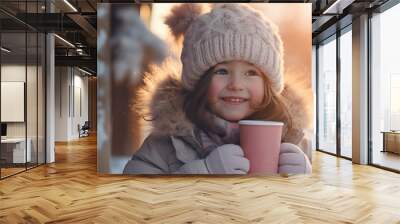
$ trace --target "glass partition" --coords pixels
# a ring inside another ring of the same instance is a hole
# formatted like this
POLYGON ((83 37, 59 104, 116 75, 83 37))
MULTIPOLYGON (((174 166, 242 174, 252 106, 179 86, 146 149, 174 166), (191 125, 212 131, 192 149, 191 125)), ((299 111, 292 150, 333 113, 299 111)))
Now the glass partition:
POLYGON ((26 62, 27 58, 26 37, 26 32, 13 32, 7 33, 3 32, 1 35, 2 56, 1 57, 1 104, 0 108, 1 112, 2 133, 1 146, 1 175, 4 177, 26 170, 26 162, 31 162, 31 152, 29 149, 30 142, 27 143, 26 137, 27 131, 26 118, 26 114, 27 68, 26 62))
POLYGON ((27 166, 29 168, 37 165, 37 158, 38 154, 37 152, 38 146, 37 142, 38 115, 37 111, 38 101, 37 103, 38 93, 37 83, 38 75, 38 57, 37 55, 38 51, 37 46, 38 36, 36 32, 28 32, 27 35, 27 53, 28 51, 27 60, 27 96, 26 100, 27 120, 27 144, 28 142, 27 150, 31 151, 30 156, 30 161, 28 161, 27 166))
POLYGON ((38 72, 37 77, 37 104, 38 102, 37 109, 37 162, 39 165, 45 163, 45 157, 46 159, 45 150, 45 95, 46 91, 45 90, 46 85, 45 84, 45 69, 46 61, 45 63, 46 58, 45 45, 46 43, 45 34, 41 33, 38 33, 38 63, 37 68, 38 72))
POLYGON ((46 56, 45 47, 45 34, 17 19, 22 17, 27 13, 39 13, 44 12, 44 5, 45 1, 1 1, 0 7, 12 13, 7 14, 2 11, 0 13, 0 44, 1 48, 0 67, 1 95, 0 104, 1 131, 2 135, 0 147, 0 178, 4 178, 36 166, 45 163, 45 65, 45 60, 46 56))

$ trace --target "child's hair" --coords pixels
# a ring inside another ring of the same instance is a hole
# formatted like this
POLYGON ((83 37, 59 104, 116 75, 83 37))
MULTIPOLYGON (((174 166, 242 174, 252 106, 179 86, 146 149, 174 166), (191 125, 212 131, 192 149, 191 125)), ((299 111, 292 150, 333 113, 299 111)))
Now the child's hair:
POLYGON ((209 110, 207 102, 208 100, 207 95, 208 89, 212 79, 213 75, 213 67, 206 71, 205 75, 202 76, 195 87, 192 91, 184 90, 184 100, 183 105, 185 114, 188 119, 202 129, 204 130, 208 127, 206 125, 207 121, 203 120, 204 119, 203 114, 206 110, 209 110))
MULTIPOLYGON (((283 97, 274 91, 269 80, 266 75, 261 75, 264 82, 264 97, 262 103, 259 105, 250 105, 257 111, 245 119, 256 120, 262 120, 279 121, 284 123, 284 129, 282 138, 293 128, 292 121, 292 116, 283 97)), ((184 92, 184 111, 188 119, 202 129, 206 129, 207 121, 204 121, 202 114, 205 110, 209 110, 207 102, 208 99, 207 94, 213 75, 213 71, 214 67, 212 67, 203 75, 193 90, 184 92)))

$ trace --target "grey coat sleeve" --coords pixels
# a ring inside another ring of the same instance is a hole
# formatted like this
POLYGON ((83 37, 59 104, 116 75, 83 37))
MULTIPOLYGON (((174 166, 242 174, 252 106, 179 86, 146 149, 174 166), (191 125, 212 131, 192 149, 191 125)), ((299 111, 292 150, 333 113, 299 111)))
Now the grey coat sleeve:
POLYGON ((173 144, 169 136, 162 137, 150 135, 150 136, 146 138, 139 150, 133 156, 131 160, 129 160, 124 169, 123 174, 210 174, 203 159, 197 159, 191 160, 187 154, 190 150, 186 148, 187 146, 183 144, 173 144), (180 161, 177 157, 177 150, 180 157, 184 161, 180 161))
POLYGON ((123 174, 163 174, 170 173, 169 166, 169 158, 172 152, 174 154, 174 150, 170 141, 168 137, 162 137, 150 135, 145 140, 142 145, 139 149, 128 162, 123 170, 123 174))
POLYGON ((204 160, 202 159, 198 160, 195 160, 185 164, 178 169, 178 170, 172 173, 176 174, 210 174, 210 173, 207 168, 204 160))
POLYGON ((161 169, 154 165, 145 161, 144 161, 138 157, 135 157, 135 156, 130 160, 129 160, 124 169, 123 174, 162 174, 164 173, 161 169))

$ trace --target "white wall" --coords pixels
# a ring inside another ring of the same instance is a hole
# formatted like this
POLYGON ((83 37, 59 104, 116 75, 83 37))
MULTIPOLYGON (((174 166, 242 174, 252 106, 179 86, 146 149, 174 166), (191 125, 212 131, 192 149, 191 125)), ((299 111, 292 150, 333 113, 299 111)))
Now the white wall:
POLYGON ((88 78, 81 72, 78 69, 70 67, 56 67, 55 100, 55 141, 67 141, 79 138, 78 128, 78 124, 83 125, 88 119, 88 78))
MULTIPOLYGON (((25 134, 29 140, 33 161, 36 162, 36 158, 39 159, 38 163, 44 163, 44 147, 45 143, 44 134, 45 134, 44 127, 45 123, 44 116, 44 85, 43 81, 44 75, 42 71, 42 67, 32 66, 31 65, 25 66, 25 64, 3 64, 1 67, 1 81, 13 81, 24 82, 26 85, 26 106, 24 105, 22 109, 24 114, 26 111, 26 121, 20 122, 7 122, 7 137, 12 138, 25 138, 25 134)), ((10 110, 12 109, 3 107, 1 110, 10 110)), ((7 97, 6 95, 1 97, 7 97)))
POLYGON ((78 137, 79 133, 77 128, 78 124, 83 125, 85 121, 88 121, 88 77, 86 76, 80 76, 84 73, 80 73, 77 69, 75 71, 73 87, 74 85, 74 93, 73 91, 74 96, 72 96, 74 100, 74 108, 72 108, 72 115, 71 125, 72 129, 71 131, 71 135, 75 137, 78 137), (75 73, 78 71, 78 75, 75 73))
POLYGON ((69 84, 68 67, 56 67, 55 70, 55 141, 68 141, 68 121, 69 113, 68 109, 69 105, 68 101, 69 99, 68 92, 69 84))
MULTIPOLYGON (((1 68, 1 81, 18 81, 25 82, 25 78, 26 70, 25 65, 2 65, 1 68)), ((25 123, 23 122, 10 122, 12 123, 7 123, 7 137, 25 137, 25 123)), ((1 110, 6 110, 6 108, 1 108, 1 110)), ((30 70, 29 66, 27 70, 30 70)))
MULTIPOLYGON (((36 111, 37 101, 36 96, 37 98, 36 91, 36 80, 31 77, 31 75, 36 76, 36 66, 27 66, 27 68, 23 65, 1 65, 1 81, 11 81, 26 82, 25 78, 27 70, 28 78, 28 83, 31 88, 27 88, 27 105, 29 108, 27 112, 28 128, 28 135, 34 131, 36 137, 36 122, 37 118, 36 111), (32 131, 30 131, 31 129, 32 126, 32 131)), ((25 137, 25 122, 7 122, 7 137, 25 137)), ((7 108, 1 108, 1 110, 7 110, 7 108)))
MULTIPOLYGON (((1 81, 18 81, 23 82, 27 81, 25 79, 26 69, 25 65, 2 65, 1 68, 1 81)), ((23 122, 10 122, 12 123, 7 123, 7 137, 25 137, 25 123, 23 122)), ((32 69, 32 67, 28 67, 28 71, 32 69)), ((5 110, 8 108, 1 108, 1 110, 5 110)))

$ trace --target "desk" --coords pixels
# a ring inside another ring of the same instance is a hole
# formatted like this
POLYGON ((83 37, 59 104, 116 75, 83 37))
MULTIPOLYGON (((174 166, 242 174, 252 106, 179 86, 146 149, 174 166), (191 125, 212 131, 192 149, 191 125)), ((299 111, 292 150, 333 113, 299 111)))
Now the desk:
POLYGON ((26 155, 25 152, 25 138, 7 138, 5 139, 1 139, 1 156, 6 162, 7 163, 20 163, 31 162, 31 140, 29 137, 27 140, 26 155), (24 160, 27 158, 27 161, 24 160))
POLYGON ((390 152, 400 154, 400 131, 388 131, 384 132, 380 132, 383 133, 383 151, 381 152, 390 152))

